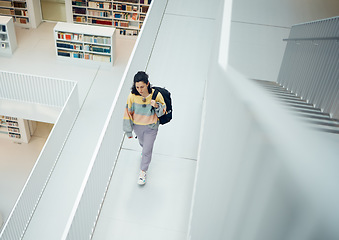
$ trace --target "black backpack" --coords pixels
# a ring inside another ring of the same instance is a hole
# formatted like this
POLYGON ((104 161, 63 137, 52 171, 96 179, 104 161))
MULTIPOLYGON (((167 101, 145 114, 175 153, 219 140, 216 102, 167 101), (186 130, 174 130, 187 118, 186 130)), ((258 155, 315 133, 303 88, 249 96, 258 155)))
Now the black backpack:
POLYGON ((161 93, 164 99, 166 106, 166 112, 163 116, 159 117, 160 124, 165 124, 171 121, 172 117, 172 107, 171 94, 167 89, 159 87, 151 87, 155 90, 152 96, 152 99, 155 100, 158 93, 159 92, 161 93))

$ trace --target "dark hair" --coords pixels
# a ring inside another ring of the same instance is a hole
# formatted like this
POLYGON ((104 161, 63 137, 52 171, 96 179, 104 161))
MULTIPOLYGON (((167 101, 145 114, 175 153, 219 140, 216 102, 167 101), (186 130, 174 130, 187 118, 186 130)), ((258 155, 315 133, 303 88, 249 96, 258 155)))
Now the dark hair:
MULTIPOLYGON (((131 89, 131 93, 136 95, 140 95, 140 94, 137 90, 135 86, 136 83, 141 81, 145 83, 146 84, 148 84, 149 83, 148 76, 144 71, 139 71, 139 72, 135 74, 132 88, 131 89)), ((152 93, 151 84, 149 84, 148 87, 148 93, 152 93)))

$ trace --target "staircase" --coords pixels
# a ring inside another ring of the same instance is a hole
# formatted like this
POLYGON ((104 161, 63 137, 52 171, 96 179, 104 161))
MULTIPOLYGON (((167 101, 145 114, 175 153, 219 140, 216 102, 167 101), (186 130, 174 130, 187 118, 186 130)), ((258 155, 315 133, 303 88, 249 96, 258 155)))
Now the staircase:
POLYGON ((259 80, 253 80, 268 91, 282 103, 298 117, 312 128, 321 131, 335 134, 339 134, 339 120, 331 118, 330 114, 322 112, 321 108, 317 108, 312 104, 293 93, 279 84, 275 82, 259 80))

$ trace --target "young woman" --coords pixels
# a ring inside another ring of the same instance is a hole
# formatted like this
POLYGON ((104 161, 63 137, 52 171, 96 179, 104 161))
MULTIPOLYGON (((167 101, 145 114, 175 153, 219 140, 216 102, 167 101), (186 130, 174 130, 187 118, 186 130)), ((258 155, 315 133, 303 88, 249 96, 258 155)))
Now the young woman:
POLYGON ((138 180, 138 184, 143 185, 146 183, 146 172, 151 161, 154 142, 157 135, 159 124, 158 118, 165 114, 166 110, 164 99, 160 92, 157 95, 155 100, 152 100, 152 96, 154 92, 148 79, 148 75, 144 71, 139 71, 134 77, 134 82, 127 100, 127 103, 123 120, 123 129, 128 138, 133 138, 132 131, 134 131, 139 141, 139 143, 142 148, 142 158, 140 168, 140 172, 138 180))

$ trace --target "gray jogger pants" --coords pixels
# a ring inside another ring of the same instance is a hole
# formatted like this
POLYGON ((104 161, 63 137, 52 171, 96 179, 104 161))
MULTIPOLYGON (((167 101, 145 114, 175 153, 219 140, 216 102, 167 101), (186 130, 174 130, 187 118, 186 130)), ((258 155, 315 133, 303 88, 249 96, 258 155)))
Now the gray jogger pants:
POLYGON ((137 136, 139 143, 142 148, 142 159, 140 167, 141 170, 146 171, 148 170, 149 165, 151 161, 153 148, 155 140, 157 135, 158 129, 152 129, 148 126, 138 125, 134 125, 133 127, 134 131, 137 136))

